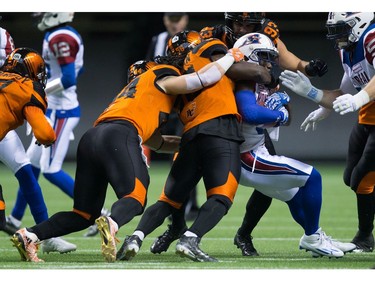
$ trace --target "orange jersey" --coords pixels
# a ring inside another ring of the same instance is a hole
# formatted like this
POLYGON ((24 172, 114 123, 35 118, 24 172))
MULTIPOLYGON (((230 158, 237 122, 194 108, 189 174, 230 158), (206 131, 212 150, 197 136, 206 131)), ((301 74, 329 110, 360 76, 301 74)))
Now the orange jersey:
POLYGON ((96 120, 94 125, 107 120, 123 119, 131 122, 136 128, 143 141, 146 142, 160 125, 166 122, 176 100, 176 96, 166 94, 162 89, 157 86, 156 81, 163 77, 170 76, 179 76, 180 74, 177 68, 167 65, 157 65, 139 76, 132 81, 126 86, 121 91, 114 100, 96 120))
POLYGON ((44 90, 40 84, 29 79, 14 73, 4 72, 0 71, 0 108, 1 106, 0 115, 0 139, 1 141, 10 130, 13 130, 22 125, 25 119, 24 108, 31 105, 40 108, 43 114, 47 107, 47 102, 44 90))
MULTIPOLYGON (((224 76, 221 80, 215 84, 192 94, 181 96, 182 104, 180 107, 180 118, 184 125, 184 132, 204 122, 220 116, 229 115, 235 115, 240 118, 237 109, 234 94, 234 84, 228 77, 224 76)), ((205 41, 192 50, 186 57, 184 65, 184 70, 188 73, 196 72, 206 65, 211 62, 211 55, 221 53, 226 54, 227 48, 223 42, 217 39, 212 39, 205 41)))
POLYGON ((372 101, 367 104, 363 106, 362 107, 359 112, 359 122, 360 124, 375 125, 375 101, 372 101))

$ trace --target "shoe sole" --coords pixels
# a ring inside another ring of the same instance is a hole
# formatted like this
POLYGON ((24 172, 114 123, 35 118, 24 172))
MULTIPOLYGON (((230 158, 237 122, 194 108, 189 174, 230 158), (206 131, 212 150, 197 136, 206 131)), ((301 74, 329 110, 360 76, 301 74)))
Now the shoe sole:
POLYGON ((116 259, 116 247, 112 245, 115 243, 114 238, 111 234, 108 219, 104 217, 100 217, 94 222, 97 224, 99 233, 101 237, 101 248, 102 254, 106 261, 109 262, 114 262, 116 259))
POLYGON ((14 234, 10 240, 13 244, 13 245, 18 251, 21 257, 22 262, 23 261, 27 261, 29 260, 27 256, 23 241, 21 243, 20 238, 21 240, 23 239, 19 237, 19 234, 14 234))
POLYGON ((300 251, 301 250, 305 250, 307 252, 311 251, 312 253, 312 257, 315 258, 321 257, 325 256, 329 258, 341 258, 345 255, 340 256, 336 256, 329 254, 328 254, 321 252, 316 251, 318 250, 313 250, 309 248, 306 248, 302 246, 299 246, 300 251))
POLYGON ((200 262, 197 258, 190 250, 185 247, 181 245, 176 245, 176 252, 174 252, 182 258, 188 258, 193 261, 200 262))

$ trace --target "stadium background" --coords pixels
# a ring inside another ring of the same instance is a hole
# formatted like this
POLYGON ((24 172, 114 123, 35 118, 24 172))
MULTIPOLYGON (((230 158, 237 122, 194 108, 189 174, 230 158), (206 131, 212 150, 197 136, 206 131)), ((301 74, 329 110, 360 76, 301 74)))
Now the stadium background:
MULTIPOLYGON (((80 12, 75 14, 73 25, 82 35, 85 46, 85 70, 78 82, 78 91, 82 112, 81 120, 75 132, 75 141, 70 145, 67 160, 75 160, 75 154, 79 139, 86 130, 90 127, 101 112, 121 89, 126 82, 126 74, 128 66, 135 61, 144 57, 152 36, 165 30, 162 21, 163 13, 146 12, 118 13, 100 13, 80 12)), ((305 133, 299 129, 300 124, 311 111, 316 109, 318 105, 290 93, 292 99, 291 103, 292 111, 292 124, 288 127, 282 128, 280 138, 276 145, 279 153, 303 160, 332 160, 341 161, 345 159, 347 143, 351 127, 356 120, 356 114, 348 114, 342 117, 335 113, 323 122, 319 123, 317 131, 305 133)), ((273 19, 279 26, 281 37, 288 49, 303 59, 307 60, 319 57, 323 59, 328 63, 329 71, 324 77, 312 79, 313 84, 318 87, 329 89, 338 88, 341 80, 342 70, 337 52, 333 47, 333 42, 328 41, 325 37, 326 33, 325 24, 327 13, 319 12, 283 13, 267 13, 267 17, 273 19)), ((1 13, 3 18, 0 24, 11 33, 15 41, 16 47, 29 46, 41 52, 43 34, 32 23, 31 13, 24 12, 18 13, 1 13)), ((189 28, 199 30, 204 27, 224 23, 224 13, 189 13, 190 19, 189 28)), ((20 137, 27 147, 31 139, 25 136, 25 128, 21 126, 18 130, 20 137)), ((153 159, 169 159, 161 155, 153 154, 153 159)))

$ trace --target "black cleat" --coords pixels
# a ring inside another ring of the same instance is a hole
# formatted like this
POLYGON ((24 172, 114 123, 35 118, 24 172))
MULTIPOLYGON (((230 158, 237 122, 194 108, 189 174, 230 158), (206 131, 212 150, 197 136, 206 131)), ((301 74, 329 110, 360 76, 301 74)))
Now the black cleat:
POLYGON ((131 260, 138 252, 142 244, 142 240, 136 235, 126 236, 124 243, 123 244, 117 253, 116 258, 116 260, 131 260))
POLYGON ((182 257, 186 257, 194 261, 201 262, 217 262, 219 261, 215 258, 211 257, 206 253, 202 251, 199 247, 199 244, 201 239, 198 237, 188 237, 184 235, 182 235, 180 239, 176 245, 176 254, 180 255, 182 257))
POLYGON ((351 242, 352 243, 356 245, 358 247, 353 251, 356 252, 373 252, 374 248, 374 237, 372 233, 368 234, 364 234, 359 231, 358 231, 355 236, 351 242))
POLYGON ((186 227, 180 231, 173 229, 171 224, 169 224, 167 230, 161 235, 156 238, 152 244, 150 248, 150 251, 155 254, 159 254, 167 251, 172 242, 180 238, 182 234, 186 231, 186 227))
POLYGON ((257 251, 254 247, 252 241, 252 236, 242 236, 237 232, 234 238, 234 245, 238 246, 236 247, 240 249, 241 249, 243 257, 244 256, 259 256, 258 252, 257 251))
POLYGON ((11 220, 7 217, 6 218, 6 222, 4 226, 3 231, 7 233, 7 234, 11 236, 20 229, 15 225, 13 224, 11 220))

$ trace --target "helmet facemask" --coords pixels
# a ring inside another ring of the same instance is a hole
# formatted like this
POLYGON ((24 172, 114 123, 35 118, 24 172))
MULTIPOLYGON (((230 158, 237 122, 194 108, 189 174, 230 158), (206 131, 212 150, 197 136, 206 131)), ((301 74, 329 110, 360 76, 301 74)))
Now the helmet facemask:
POLYGON ((352 12, 340 13, 332 12, 328 14, 328 19, 326 23, 327 33, 327 39, 331 40, 335 40, 335 49, 339 50, 343 49, 348 51, 354 47, 356 42, 358 42, 361 36, 371 23, 374 18, 374 13, 350 13, 352 12))
POLYGON ((246 34, 252 32, 256 32, 261 29, 261 25, 264 21, 265 17, 265 13, 255 12, 244 12, 240 13, 236 12, 225 12, 225 31, 232 47, 236 41, 241 37, 246 34), (234 29, 234 24, 237 23, 241 25, 252 26, 253 28, 244 33, 236 33, 234 29))

